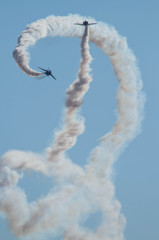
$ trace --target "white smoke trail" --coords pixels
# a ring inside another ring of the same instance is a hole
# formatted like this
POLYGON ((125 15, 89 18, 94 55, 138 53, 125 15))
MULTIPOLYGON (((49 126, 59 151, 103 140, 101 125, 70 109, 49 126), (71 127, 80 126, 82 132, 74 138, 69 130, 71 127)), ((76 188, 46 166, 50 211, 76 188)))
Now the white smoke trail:
MULTIPOLYGON (((45 19, 39 20, 29 25, 19 38, 18 43, 13 55, 17 63, 23 71, 32 76, 37 76, 42 75, 29 67, 27 48, 31 45, 35 44, 38 39, 49 36, 82 37, 81 48, 81 54, 82 58, 79 72, 77 80, 71 85, 67 91, 65 116, 63 128, 57 133, 53 146, 50 146, 43 156, 29 152, 15 151, 11 151, 3 155, 0 162, 0 211, 5 214, 14 233, 18 236, 28 236, 49 230, 53 230, 54 234, 62 233, 64 240, 120 240, 124 239, 123 232, 125 225, 125 218, 121 212, 121 205, 115 197, 115 188, 111 180, 112 166, 118 155, 128 141, 132 140, 139 131, 142 118, 142 111, 144 100, 142 92, 142 83, 136 63, 135 57, 128 47, 125 38, 119 36, 117 32, 112 28, 101 22, 91 28, 86 27, 83 35, 83 29, 74 25, 75 22, 81 22, 86 19, 77 15, 72 15, 65 17, 59 17, 51 16, 45 19), (111 132, 105 135, 101 140, 99 145, 92 151, 89 163, 84 169, 73 163, 64 153, 75 144, 78 136, 84 131, 84 123, 83 118, 79 117, 78 110, 82 104, 83 98, 89 87, 91 81, 89 65, 92 59, 89 52, 88 40, 93 42, 104 51, 104 53, 110 57, 119 84, 119 89, 117 95, 118 113, 118 118, 111 132), (28 203, 25 193, 17 186, 18 181, 21 176, 18 171, 25 171, 27 168, 55 178, 57 182, 57 187, 50 192, 47 196, 39 199, 33 203, 28 203), (82 220, 94 211, 100 211, 101 215, 101 222, 95 232, 81 225, 82 220)), ((88 21, 94 21, 92 18, 88 21)))

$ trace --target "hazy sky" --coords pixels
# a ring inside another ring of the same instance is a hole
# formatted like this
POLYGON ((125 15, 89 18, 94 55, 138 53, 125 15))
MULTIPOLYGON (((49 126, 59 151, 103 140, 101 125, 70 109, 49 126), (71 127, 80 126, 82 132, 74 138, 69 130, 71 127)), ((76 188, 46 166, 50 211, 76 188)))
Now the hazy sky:
MULTIPOLYGON (((1 113, 0 124, 0 156, 12 149, 37 152, 41 153, 52 141, 54 131, 61 126, 65 99, 65 91, 76 78, 80 61, 80 39, 69 38, 46 38, 37 42, 34 46, 29 49, 30 55, 30 66, 38 71, 37 66, 51 68, 58 81, 48 78, 37 80, 28 76, 20 70, 12 56, 13 51, 17 43, 17 38, 25 28, 27 24, 50 15, 63 16, 70 14, 79 14, 83 16, 89 16, 114 26, 119 34, 126 37, 129 46, 137 57, 146 95, 145 116, 142 126, 142 131, 120 156, 114 166, 114 178, 117 199, 121 202, 123 212, 127 220, 125 236, 129 240, 146 240, 159 238, 158 219, 159 210, 158 206, 159 198, 158 184, 159 180, 158 167, 159 169, 158 158, 159 129, 158 125, 159 117, 157 105, 158 101, 159 77, 158 71, 159 67, 158 52, 159 33, 158 29, 159 15, 159 4, 157 0, 147 1, 125 1, 85 0, 77 1, 69 0, 65 1, 55 0, 13 1, 6 0, 1 5, 0 11, 1 29, 1 73, 0 106, 1 113)), ((90 152, 98 143, 99 139, 107 132, 111 130, 116 119, 116 94, 118 85, 109 59, 94 45, 90 43, 90 51, 94 60, 91 65, 93 77, 90 90, 86 95, 81 113, 85 118, 86 129, 83 135, 79 137, 76 147, 68 151, 70 158, 76 163, 82 166, 86 163, 90 152)), ((47 193, 53 184, 52 180, 39 174, 30 173, 25 175, 19 184, 26 192, 29 202, 47 193)), ((4 216, 0 220, 0 239, 11 240, 18 240, 8 228, 4 216)), ((96 218, 93 224, 99 224, 96 218)))

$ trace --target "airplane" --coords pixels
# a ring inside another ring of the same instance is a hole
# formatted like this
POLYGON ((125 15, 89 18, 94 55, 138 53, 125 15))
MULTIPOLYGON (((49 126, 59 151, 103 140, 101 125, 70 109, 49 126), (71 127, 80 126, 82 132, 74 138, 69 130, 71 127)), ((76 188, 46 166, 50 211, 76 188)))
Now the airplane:
POLYGON ((89 22, 85 20, 85 22, 84 20, 82 24, 80 23, 75 23, 75 25, 79 25, 84 26, 98 24, 96 23, 87 23, 89 22))
POLYGON ((56 79, 52 74, 51 70, 47 69, 47 70, 40 67, 37 67, 40 69, 45 72, 42 73, 45 74, 47 76, 52 76, 56 81, 56 79))

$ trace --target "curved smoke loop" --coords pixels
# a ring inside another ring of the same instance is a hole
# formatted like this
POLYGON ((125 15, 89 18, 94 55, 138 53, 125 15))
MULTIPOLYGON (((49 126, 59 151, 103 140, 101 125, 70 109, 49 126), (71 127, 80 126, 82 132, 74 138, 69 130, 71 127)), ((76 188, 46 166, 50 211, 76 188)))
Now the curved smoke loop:
MULTIPOLYGON (((51 230, 56 234, 60 232, 65 240, 94 240, 98 239, 103 240, 120 240, 124 239, 123 232, 125 225, 125 218, 121 212, 121 206, 119 202, 115 197, 115 188, 111 180, 112 165, 123 147, 126 143, 134 138, 138 132, 142 118, 142 111, 144 100, 142 91, 142 84, 135 57, 127 45, 126 39, 118 35, 114 28, 100 22, 96 25, 89 28, 86 26, 83 35, 83 28, 74 26, 74 22, 82 22, 86 18, 76 15, 71 15, 64 17, 58 17, 52 16, 37 21, 27 26, 26 30, 19 37, 17 46, 13 53, 14 58, 21 69, 30 76, 40 77, 41 73, 37 72, 30 68, 28 64, 29 60, 27 49, 31 45, 35 44, 37 40, 49 36, 77 37, 82 38, 81 45, 81 62, 77 80, 70 86, 66 93, 66 99, 65 120, 63 128, 56 135, 55 142, 47 150, 43 156, 31 152, 13 151, 6 152, 1 158, 0 165, 0 211, 5 214, 13 231, 16 236, 30 236, 40 232, 51 230), (101 140, 99 145, 93 150, 88 164, 83 168, 73 163, 65 154, 68 149, 75 145, 78 135, 84 131, 84 123, 78 116, 78 109, 82 104, 84 95, 88 91, 90 82, 93 80, 89 74, 90 70, 90 65, 92 58, 89 51, 88 41, 94 42, 110 58, 118 81, 120 85, 117 95, 118 113, 118 118, 111 132, 105 135, 101 140), (39 199, 33 203, 28 203, 25 193, 17 185, 18 181, 21 177, 18 170, 23 171, 28 169, 33 170, 55 178, 57 182, 58 187, 51 192, 46 196, 39 199), (80 224, 84 217, 95 211, 100 211, 102 215, 101 223, 96 231, 91 231, 80 224)), ((94 19, 89 19, 89 21, 94 21, 94 19)))

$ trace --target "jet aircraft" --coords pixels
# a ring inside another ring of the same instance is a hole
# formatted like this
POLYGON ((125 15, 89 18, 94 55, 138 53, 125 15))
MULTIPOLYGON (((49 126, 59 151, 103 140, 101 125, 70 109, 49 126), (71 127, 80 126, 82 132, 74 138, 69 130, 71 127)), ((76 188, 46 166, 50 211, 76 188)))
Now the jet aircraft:
POLYGON ((84 26, 98 24, 96 23, 89 23, 89 22, 85 20, 85 21, 82 22, 84 23, 75 23, 75 25, 79 25, 84 26))
POLYGON ((37 68, 39 68, 43 71, 43 75, 44 74, 47 76, 52 76, 56 81, 56 79, 53 75, 51 71, 52 70, 47 69, 47 70, 40 67, 37 68))

